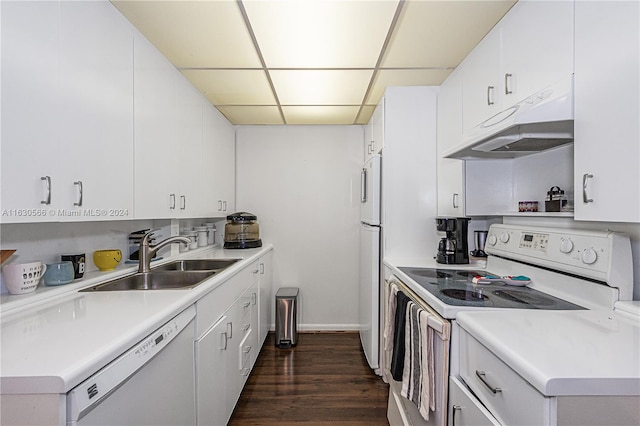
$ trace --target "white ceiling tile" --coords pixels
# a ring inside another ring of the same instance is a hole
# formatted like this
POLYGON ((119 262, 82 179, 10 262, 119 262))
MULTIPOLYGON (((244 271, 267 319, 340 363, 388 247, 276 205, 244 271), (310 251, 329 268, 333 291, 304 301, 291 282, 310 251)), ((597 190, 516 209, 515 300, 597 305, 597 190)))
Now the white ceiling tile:
POLYGON ((277 106, 219 106, 218 109, 232 124, 239 125, 246 125, 250 124, 263 125, 267 125, 284 124, 278 108, 277 106))
POLYGON ((276 102, 264 70, 182 70, 183 74, 215 105, 275 105, 276 102))
POLYGON ((351 68, 374 67, 376 63, 399 1, 338 1, 316 0, 289 0, 287 1, 245 1, 244 5, 267 66, 271 68, 351 68))
POLYGON ((341 124, 350 125, 354 123, 360 106, 282 106, 287 124, 341 124))
POLYGON ((367 99, 367 103, 372 104, 377 104, 381 98, 386 87, 391 86, 439 86, 449 75, 453 71, 450 69, 419 69, 417 70, 380 70, 375 77, 374 83, 367 99))
POLYGON ((249 68, 262 67, 236 1, 161 1, 119 0, 111 2, 178 68, 187 67, 236 67, 249 68))
POLYGON ((455 67, 514 4, 516 0, 480 0, 442 1, 435 0, 431 1, 406 1, 382 63, 382 67, 455 67))
POLYGON ((281 105, 360 105, 364 97, 372 74, 372 70, 289 70, 285 71, 279 70, 273 70, 270 74, 281 105))

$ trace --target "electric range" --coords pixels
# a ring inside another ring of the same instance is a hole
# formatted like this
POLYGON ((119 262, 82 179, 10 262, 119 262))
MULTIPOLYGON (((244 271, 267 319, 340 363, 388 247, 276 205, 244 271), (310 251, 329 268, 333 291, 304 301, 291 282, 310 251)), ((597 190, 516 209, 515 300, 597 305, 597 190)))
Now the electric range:
POLYGON ((393 266, 392 270, 401 280, 409 283, 412 290, 444 318, 453 319, 458 312, 482 309, 527 309, 550 310, 612 309, 618 300, 632 300, 633 286, 633 266, 629 236, 608 231, 594 231, 493 224, 489 230, 485 250, 488 254, 486 268, 482 269, 461 265, 435 265, 435 267, 393 266), (514 286, 499 282, 488 284, 475 284, 472 277, 485 275, 504 276, 522 275, 530 278, 531 282, 525 286, 514 286))

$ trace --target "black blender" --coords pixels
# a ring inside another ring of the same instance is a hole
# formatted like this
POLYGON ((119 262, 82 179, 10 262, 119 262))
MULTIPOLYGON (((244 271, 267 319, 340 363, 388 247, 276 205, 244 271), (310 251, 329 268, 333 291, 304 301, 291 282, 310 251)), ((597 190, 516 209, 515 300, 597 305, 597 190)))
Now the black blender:
POLYGON ((446 236, 439 241, 436 262, 444 264, 469 264, 468 237, 468 226, 469 218, 461 218, 436 218, 437 231, 445 232, 446 236))

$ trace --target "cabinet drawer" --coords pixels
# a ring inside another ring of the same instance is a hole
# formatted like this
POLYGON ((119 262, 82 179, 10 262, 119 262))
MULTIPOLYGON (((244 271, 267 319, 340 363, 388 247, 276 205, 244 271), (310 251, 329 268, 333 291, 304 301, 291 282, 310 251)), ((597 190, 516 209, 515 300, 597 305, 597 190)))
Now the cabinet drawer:
POLYGON ((461 328, 460 333, 460 374, 465 382, 500 423, 512 425, 544 425, 549 424, 550 412, 550 400, 542 395, 526 381, 467 332, 461 328))
POLYGON ((500 424, 490 413, 457 378, 451 377, 449 383, 449 416, 451 426, 463 426, 467 425, 480 426, 500 426, 500 424))

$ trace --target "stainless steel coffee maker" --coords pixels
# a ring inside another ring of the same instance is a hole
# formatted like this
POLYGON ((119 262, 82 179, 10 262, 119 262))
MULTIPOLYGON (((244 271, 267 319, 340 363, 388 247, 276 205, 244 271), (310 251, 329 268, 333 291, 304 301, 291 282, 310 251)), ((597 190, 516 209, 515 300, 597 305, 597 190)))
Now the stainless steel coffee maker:
POLYGON ((445 237, 441 238, 438 245, 438 249, 436 259, 437 263, 450 264, 469 264, 468 235, 468 226, 469 218, 436 218, 436 226, 438 231, 445 232, 445 237))

